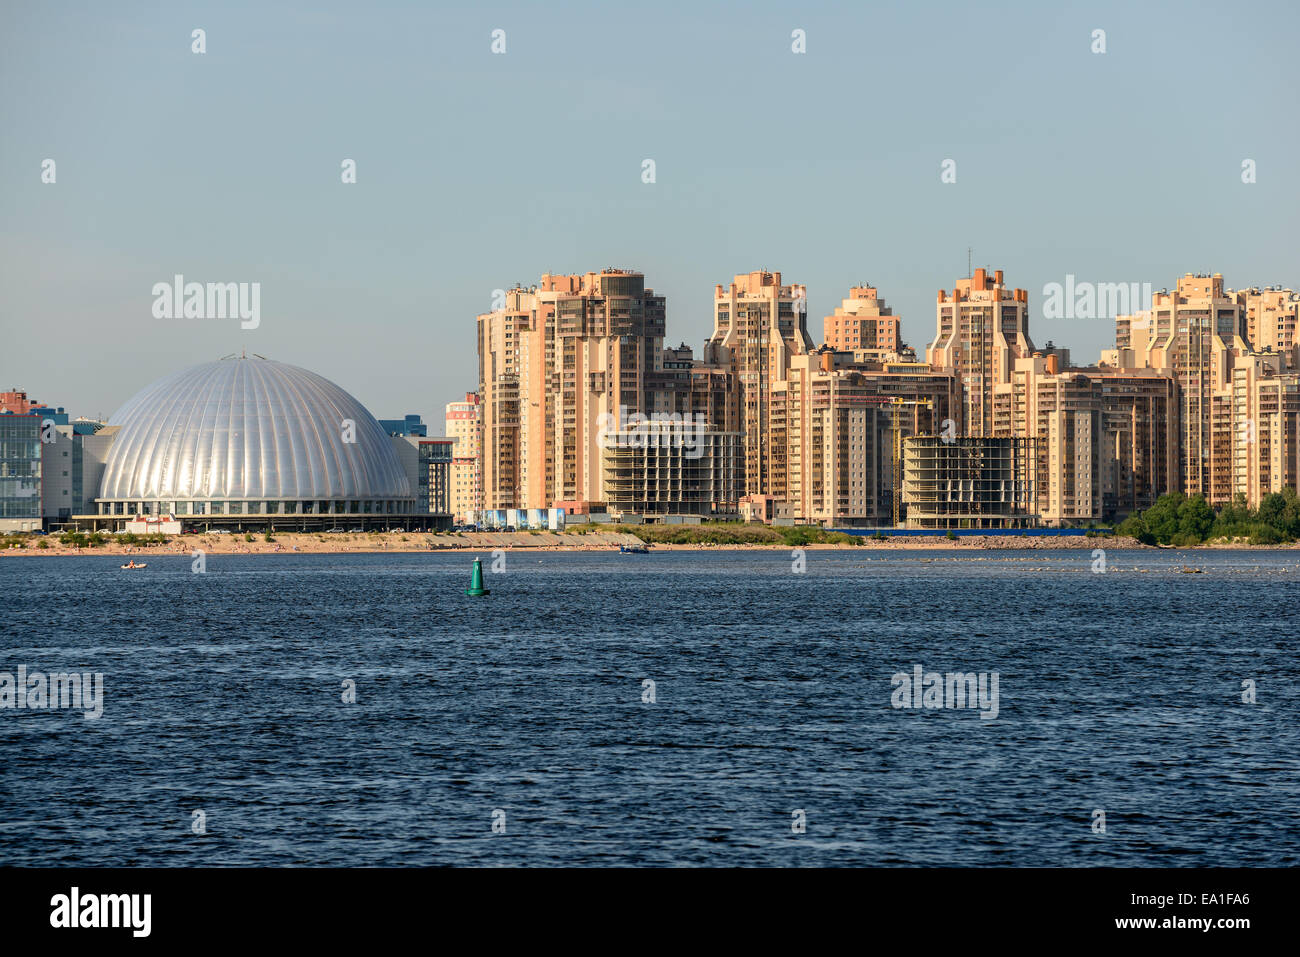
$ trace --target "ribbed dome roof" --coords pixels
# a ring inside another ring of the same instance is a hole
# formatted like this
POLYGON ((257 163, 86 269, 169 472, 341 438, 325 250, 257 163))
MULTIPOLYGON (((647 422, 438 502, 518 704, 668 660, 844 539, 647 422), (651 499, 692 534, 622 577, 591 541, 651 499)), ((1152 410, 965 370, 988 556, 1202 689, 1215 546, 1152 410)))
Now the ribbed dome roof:
POLYGON ((191 367, 156 382, 135 395, 111 417, 109 424, 121 426, 110 448, 100 488, 99 498, 132 500, 317 499, 411 499, 414 492, 383 428, 356 399, 327 379, 301 368, 262 358, 229 358, 191 367), (355 422, 355 442, 344 442, 344 420, 355 422))

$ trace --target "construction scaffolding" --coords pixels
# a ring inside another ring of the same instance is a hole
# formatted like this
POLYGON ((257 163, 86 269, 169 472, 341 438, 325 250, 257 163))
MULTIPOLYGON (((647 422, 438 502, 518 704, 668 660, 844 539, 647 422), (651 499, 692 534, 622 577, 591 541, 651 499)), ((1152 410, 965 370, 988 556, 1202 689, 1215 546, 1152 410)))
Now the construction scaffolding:
POLYGON ((603 462, 603 490, 610 512, 619 515, 663 516, 672 515, 695 515, 720 518, 738 515, 744 477, 743 450, 741 433, 704 431, 689 436, 679 428, 662 428, 654 422, 643 429, 607 433, 601 453, 603 462))
POLYGON ((906 526, 910 528, 949 529, 1030 527, 1036 524, 1034 467, 1036 438, 915 436, 903 439, 903 499, 906 506, 906 526))

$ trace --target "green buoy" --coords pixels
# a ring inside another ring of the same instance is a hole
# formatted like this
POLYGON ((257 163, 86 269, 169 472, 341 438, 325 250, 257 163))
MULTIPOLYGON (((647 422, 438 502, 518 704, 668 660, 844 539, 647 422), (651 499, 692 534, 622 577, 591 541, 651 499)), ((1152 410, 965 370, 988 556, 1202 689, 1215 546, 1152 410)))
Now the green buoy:
POLYGON ((485 596, 490 594, 490 590, 483 587, 483 576, 481 563, 481 559, 475 558, 473 562, 470 587, 464 592, 468 596, 485 596))

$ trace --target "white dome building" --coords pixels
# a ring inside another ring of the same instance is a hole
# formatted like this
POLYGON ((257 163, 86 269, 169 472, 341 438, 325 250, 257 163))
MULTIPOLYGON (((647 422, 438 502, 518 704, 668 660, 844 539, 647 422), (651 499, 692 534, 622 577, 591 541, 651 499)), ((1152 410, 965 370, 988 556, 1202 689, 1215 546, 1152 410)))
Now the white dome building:
POLYGON ((108 451, 96 501, 98 516, 173 515, 186 524, 295 527, 316 527, 358 522, 368 526, 383 525, 390 516, 417 514, 415 490, 389 436, 363 405, 333 382, 304 369, 267 359, 234 357, 190 367, 156 382, 135 395, 110 418, 108 425, 117 429, 108 451))

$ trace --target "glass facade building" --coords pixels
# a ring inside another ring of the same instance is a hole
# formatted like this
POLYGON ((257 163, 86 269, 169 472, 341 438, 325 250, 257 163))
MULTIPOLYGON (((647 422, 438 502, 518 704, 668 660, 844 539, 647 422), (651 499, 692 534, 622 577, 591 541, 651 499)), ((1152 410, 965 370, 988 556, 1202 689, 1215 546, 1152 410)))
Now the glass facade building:
POLYGON ((42 480, 42 444, 41 439, 42 417, 38 415, 0 415, 0 530, 25 530, 40 529, 42 520, 41 484, 42 480))
POLYGON ((421 503, 427 503, 427 511, 436 514, 446 514, 450 512, 450 500, 449 477, 453 444, 450 439, 436 439, 419 442, 419 497, 421 503))

